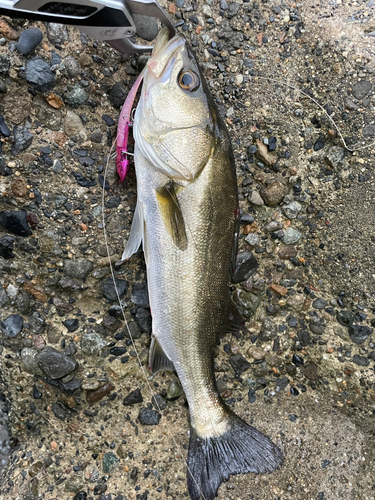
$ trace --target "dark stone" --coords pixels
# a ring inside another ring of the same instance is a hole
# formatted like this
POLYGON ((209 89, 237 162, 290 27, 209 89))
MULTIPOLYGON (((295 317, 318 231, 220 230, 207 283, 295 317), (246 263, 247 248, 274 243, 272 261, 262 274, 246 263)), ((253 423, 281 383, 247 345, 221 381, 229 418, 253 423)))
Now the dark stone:
POLYGON ((90 180, 86 178, 79 172, 72 172, 72 175, 75 177, 76 181, 80 186, 85 187, 91 187, 96 185, 97 184, 95 180, 90 180))
POLYGON ((367 338, 371 335, 373 330, 370 327, 366 326, 357 325, 353 325, 349 327, 349 334, 352 341, 358 344, 361 344, 365 342, 367 338))
POLYGON ((271 136, 268 141, 268 148, 270 151, 274 151, 276 149, 277 145, 277 138, 273 136, 271 136))
POLYGON ((237 255, 235 269, 232 275, 232 283, 236 284, 246 280, 254 273, 258 267, 258 263, 255 257, 252 252, 246 252, 242 252, 237 255))
POLYGON ((46 323, 45 319, 43 315, 37 311, 35 311, 28 317, 29 321, 30 327, 33 333, 37 334, 41 334, 44 331, 46 323))
POLYGON ((64 42, 69 40, 68 32, 67 30, 67 26, 64 24, 56 23, 50 22, 52 23, 47 23, 47 36, 49 41, 54 45, 60 45, 64 44, 64 42))
POLYGON ((0 57, 0 74, 4 75, 8 74, 11 64, 9 58, 6 54, 1 54, 0 57))
POLYGON ((122 201, 120 196, 113 196, 115 197, 110 197, 108 201, 105 202, 106 209, 107 208, 116 208, 120 205, 121 201, 122 201))
POLYGON ((15 156, 27 149, 31 145, 34 135, 25 127, 15 126, 13 130, 14 141, 11 150, 11 155, 15 156))
POLYGON ((248 393, 248 397, 249 403, 254 403, 256 400, 256 395, 255 390, 251 388, 248 393))
POLYGON ((288 416, 289 420, 294 423, 296 423, 298 418, 295 414, 292 414, 288 416))
MULTIPOLYGON (((51 67, 55 65, 56 65, 60 64, 62 59, 61 58, 59 54, 58 54, 54 51, 52 51, 51 62, 51 67)), ((69 55, 68 57, 70 57, 69 55)))
POLYGON ((266 319, 265 319, 262 325, 259 336, 262 341, 267 341, 275 339, 277 336, 277 331, 276 327, 272 321, 272 320, 268 318, 266 319))
POLYGON ((27 216, 26 212, 22 211, 14 211, 6 212, 4 211, 0 213, 0 224, 6 229, 16 235, 25 237, 31 235, 32 233, 28 224, 27 220, 27 216))
POLYGON ((78 160, 81 165, 85 167, 89 167, 93 165, 94 165, 95 161, 93 158, 87 157, 80 157, 79 160, 78 160))
POLYGON ((82 259, 76 260, 64 260, 64 266, 63 271, 65 275, 69 276, 70 278, 83 279, 95 268, 92 262, 82 259))
POLYGON ((108 95, 108 97, 111 103, 114 107, 118 109, 123 105, 128 93, 126 89, 119 83, 118 82, 109 90, 108 95))
POLYGON ((11 132, 9 128, 6 124, 2 115, 0 115, 0 133, 5 137, 9 137, 11 134, 11 132))
POLYGON ((68 332, 72 333, 72 332, 76 331, 79 327, 79 323, 78 319, 74 318, 76 319, 68 319, 62 322, 63 325, 67 328, 68 332))
POLYGON ((105 114, 103 115, 102 116, 103 120, 104 120, 109 127, 110 127, 114 126, 116 122, 115 122, 111 116, 105 114))
POLYGON ((303 358, 295 354, 294 354, 292 358, 292 362, 296 367, 300 367, 304 365, 304 361, 303 358))
POLYGON ((329 465, 331 464, 331 461, 327 460, 323 460, 321 463, 322 470, 323 469, 324 469, 329 465))
POLYGON ((78 364, 75 360, 71 358, 51 347, 46 347, 38 354, 37 359, 37 363, 40 369, 49 377, 55 380, 63 377, 74 371, 77 368, 78 364))
POLYGON ((324 148, 325 144, 325 137, 322 135, 320 135, 314 144, 313 149, 314 151, 318 151, 324 148))
POLYGON ((167 404, 166 400, 160 395, 162 394, 155 393, 152 398, 151 401, 154 407, 158 410, 163 410, 166 408, 167 404))
POLYGON ((251 224, 256 220, 251 215, 247 214, 242 214, 240 218, 240 224, 242 225, 246 225, 251 224))
POLYGON ((139 339, 142 335, 142 331, 138 325, 136 321, 130 321, 127 326, 127 327, 124 328, 123 333, 127 338, 139 339), (129 333, 130 330, 130 335, 129 333))
POLYGON ((362 80, 362 81, 354 83, 352 87, 352 91, 353 95, 356 99, 361 100, 372 90, 372 85, 370 81, 362 80))
POLYGON ((313 307, 316 309, 324 309, 326 307, 327 303, 327 301, 321 298, 317 298, 312 304, 312 308, 313 307))
POLYGON ((72 341, 70 341, 70 343, 65 347, 64 352, 67 356, 72 356, 77 353, 77 348, 76 344, 72 341))
POLYGON ((316 380, 318 376, 318 369, 317 365, 313 362, 310 362, 306 364, 303 369, 303 373, 306 378, 310 380, 316 380))
POLYGON ((19 40, 16 46, 17 50, 24 55, 28 54, 42 41, 43 35, 41 31, 37 28, 31 28, 23 31, 20 36, 19 40))
POLYGON ((82 289, 82 283, 74 279, 68 278, 63 278, 59 281, 59 286, 60 284, 61 288, 66 289, 73 291, 79 290, 82 289))
POLYGON ((65 421, 65 419, 70 417, 70 412, 63 404, 58 402, 54 402, 51 406, 53 412, 56 417, 57 418, 63 421, 65 421))
POLYGON ((115 285, 112 278, 113 277, 108 277, 105 282, 101 284, 101 289, 105 298, 111 301, 117 301, 117 296, 116 289, 117 287, 117 292, 120 297, 124 295, 126 291, 128 286, 128 281, 122 280, 115 278, 115 285))
POLYGON ((40 399, 42 396, 42 394, 38 389, 34 383, 33 388, 33 398, 36 399, 40 399))
POLYGON ((299 330, 297 333, 297 335, 299 339, 302 346, 304 347, 309 345, 311 341, 311 337, 310 333, 306 330, 299 330))
POLYGON ((284 378, 279 378, 276 382, 276 387, 278 391, 283 390, 287 387, 290 381, 289 380, 287 377, 282 377, 284 378))
POLYGON ((140 424, 143 425, 158 425, 161 418, 161 414, 158 412, 154 410, 146 408, 142 408, 139 413, 138 418, 140 424))
POLYGON ((92 142, 100 144, 102 142, 103 136, 103 135, 98 131, 91 133, 91 140, 92 142))
POLYGON ((112 334, 113 334, 121 327, 122 323, 114 317, 108 314, 104 317, 103 321, 103 325, 108 332, 112 334))
POLYGON ((136 288, 136 286, 133 286, 133 289, 131 293, 130 300, 136 305, 140 307, 146 308, 150 308, 148 292, 147 288, 139 289, 136 288))
POLYGON ((362 136, 367 139, 371 138, 375 136, 375 125, 371 124, 365 126, 362 132, 362 136))
POLYGON ((0 309, 9 302, 9 298, 5 290, 5 289, 0 286, 0 309))
POLYGON ((70 78, 74 78, 78 76, 80 72, 80 68, 78 63, 76 59, 72 56, 70 55, 66 57, 64 61, 65 67, 70 78))
POLYGON ((353 362, 358 365, 361 366, 367 366, 370 364, 370 360, 364 356, 354 355, 353 358, 353 362))
POLYGON ((16 336, 22 331, 23 325, 23 317, 17 314, 13 314, 9 316, 5 320, 0 322, 0 327, 4 334, 9 337, 12 338, 16 336))
POLYGON ((114 347, 109 350, 110 354, 116 357, 121 356, 127 352, 127 348, 125 347, 114 347))
POLYGON ((353 324, 354 319, 354 315, 352 312, 344 310, 342 310, 337 312, 337 317, 336 315, 337 320, 342 326, 349 327, 353 324))
POLYGON ((137 389, 131 392, 124 398, 123 403, 124 406, 130 406, 139 403, 143 402, 143 398, 140 390, 137 387, 137 389))
POLYGON ((34 86, 36 90, 41 92, 45 92, 51 88, 55 75, 55 73, 51 71, 49 63, 39 57, 37 57, 27 61, 26 66, 26 81, 34 86))
POLYGON ((291 395, 296 396, 300 395, 299 394, 299 392, 297 388, 293 387, 291 387, 290 391, 291 395))
POLYGON ((0 238, 0 257, 1 257, 7 260, 14 258, 13 249, 14 242, 14 238, 8 235, 6 235, 0 238))
POLYGON ((61 380, 59 380, 59 389, 63 392, 68 396, 71 396, 80 388, 82 380, 75 378, 74 379, 68 382, 64 382, 61 380))
POLYGON ((152 330, 152 321, 151 314, 149 310, 143 308, 139 308, 136 313, 135 318, 141 330, 146 333, 150 334, 152 330))
POLYGON ((73 498, 73 500, 86 500, 87 498, 87 493, 85 491, 81 491, 77 493, 73 498))
POLYGON ((229 358, 229 361, 236 373, 241 373, 249 369, 251 365, 241 354, 237 354, 232 356, 229 358))
POLYGON ((324 333, 324 329, 319 325, 314 322, 311 322, 309 325, 311 332, 317 335, 321 335, 324 333))
POLYGON ((237 15, 239 8, 239 4, 235 2, 233 2, 229 4, 227 12, 227 15, 229 19, 234 17, 237 15))

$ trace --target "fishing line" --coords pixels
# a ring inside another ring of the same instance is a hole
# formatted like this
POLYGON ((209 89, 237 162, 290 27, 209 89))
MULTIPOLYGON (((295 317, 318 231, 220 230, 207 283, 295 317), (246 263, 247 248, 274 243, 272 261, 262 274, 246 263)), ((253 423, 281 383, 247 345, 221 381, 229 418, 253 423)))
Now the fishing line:
POLYGON ((256 79, 257 78, 264 80, 270 81, 276 83, 287 86, 295 91, 296 91, 308 98, 316 104, 323 112, 328 118, 332 124, 335 128, 344 146, 349 152, 353 152, 361 150, 375 145, 375 142, 368 144, 366 144, 360 147, 354 147, 357 145, 353 145, 352 147, 347 146, 346 142, 343 136, 339 127, 338 127, 333 119, 327 112, 321 104, 315 99, 302 90, 286 82, 278 80, 268 77, 257 76, 255 77, 250 77, 249 81, 252 81, 252 78, 256 79))
MULTIPOLYGON (((127 331, 137 358, 138 364, 146 381, 151 396, 151 400, 158 410, 161 415, 163 414, 156 398, 154 397, 156 393, 154 392, 148 379, 148 375, 146 373, 141 361, 132 335, 130 331, 118 290, 115 279, 114 271, 110 257, 108 239, 107 235, 104 210, 102 210, 102 219, 104 238, 111 274, 113 283, 117 298, 125 324, 127 331)), ((102 207, 104 207, 106 177, 112 152, 118 136, 117 135, 112 144, 110 151, 108 155, 104 172, 102 190, 102 207)), ((201 494, 203 500, 207 500, 203 494, 189 467, 186 459, 182 458, 184 461, 187 469, 194 482, 201 494)), ((173 443, 181 457, 183 457, 183 452, 173 435, 171 435, 173 443)))

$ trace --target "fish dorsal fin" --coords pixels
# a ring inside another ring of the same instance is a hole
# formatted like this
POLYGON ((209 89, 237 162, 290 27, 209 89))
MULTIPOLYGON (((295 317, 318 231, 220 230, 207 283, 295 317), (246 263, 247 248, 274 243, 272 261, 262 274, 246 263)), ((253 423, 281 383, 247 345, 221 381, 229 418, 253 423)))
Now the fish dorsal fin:
POLYGON ((144 220, 142 203, 138 199, 134 214, 131 228, 129 238, 122 256, 122 261, 128 258, 132 255, 137 252, 144 238, 144 228, 145 224, 144 220))
POLYGON ((156 196, 159 208, 165 227, 173 240, 174 244, 181 250, 186 250, 188 243, 184 219, 177 196, 175 183, 171 180, 164 184, 160 185, 156 190, 156 196))
POLYGON ((175 371, 174 365, 166 355, 153 334, 152 337, 149 356, 149 367, 153 374, 163 370, 171 371, 175 371))

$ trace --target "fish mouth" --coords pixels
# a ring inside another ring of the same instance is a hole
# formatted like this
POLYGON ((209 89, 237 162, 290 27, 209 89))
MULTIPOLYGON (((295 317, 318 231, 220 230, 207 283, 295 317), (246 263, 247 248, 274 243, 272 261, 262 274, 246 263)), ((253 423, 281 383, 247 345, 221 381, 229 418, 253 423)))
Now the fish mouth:
POLYGON ((163 28, 159 33, 155 42, 152 55, 147 64, 147 68, 155 78, 160 78, 166 69, 176 53, 184 47, 186 42, 185 39, 177 35, 170 39, 169 38, 169 32, 167 28, 163 28))

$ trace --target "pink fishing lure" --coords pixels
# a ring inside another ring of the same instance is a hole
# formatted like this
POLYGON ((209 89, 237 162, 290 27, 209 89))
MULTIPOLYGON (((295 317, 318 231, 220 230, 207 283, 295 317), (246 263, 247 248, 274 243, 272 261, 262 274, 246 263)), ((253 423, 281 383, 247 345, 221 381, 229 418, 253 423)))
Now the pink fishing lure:
POLYGON ((116 162, 118 175, 119 175, 119 183, 123 182, 129 170, 129 161, 127 148, 129 135, 129 129, 132 124, 131 117, 131 113, 136 95, 143 78, 144 69, 137 78, 126 99, 123 106, 119 117, 117 139, 117 144, 116 148, 117 156, 116 162))

